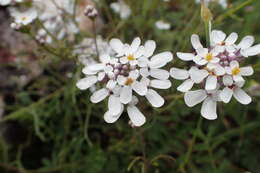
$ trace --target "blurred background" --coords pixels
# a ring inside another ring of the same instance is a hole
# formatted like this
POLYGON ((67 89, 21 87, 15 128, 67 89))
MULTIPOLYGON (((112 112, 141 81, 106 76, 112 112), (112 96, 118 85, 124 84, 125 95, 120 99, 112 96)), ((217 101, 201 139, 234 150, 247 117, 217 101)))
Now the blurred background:
MULTIPOLYGON (((114 37, 130 43, 134 37, 138 36, 145 40, 154 39, 157 43, 156 53, 169 50, 175 55, 177 51, 191 52, 190 36, 194 33, 199 34, 205 44, 205 36, 204 25, 200 15, 200 4, 192 0, 128 0, 122 1, 98 0, 75 0, 73 4, 73 13, 63 10, 61 18, 64 23, 55 25, 54 29, 49 33, 41 35, 38 29, 48 24, 38 20, 26 29, 16 31, 9 26, 12 21, 10 14, 10 8, 14 7, 25 8, 28 4, 17 4, 0 7, 0 152, 0 173, 122 173, 126 172, 135 173, 167 173, 171 172, 194 173, 260 173, 260 104, 259 100, 260 94, 259 76, 260 72, 260 63, 259 56, 251 57, 245 60, 244 65, 251 64, 254 68, 255 72, 253 76, 247 78, 245 88, 254 101, 246 107, 233 100, 228 104, 218 103, 218 119, 213 121, 202 119, 200 113, 200 106, 188 109, 183 100, 183 95, 175 89, 182 82, 173 80, 173 87, 169 90, 160 93, 166 100, 165 106, 159 109, 154 109, 142 99, 140 108, 148 120, 142 128, 132 128, 128 123, 128 117, 126 113, 114 124, 108 124, 104 122, 103 115, 107 108, 104 102, 95 105, 89 102, 90 91, 82 92, 76 88, 75 83, 80 77, 83 64, 96 58, 96 54, 93 50, 93 34, 92 21, 82 14, 86 5, 91 4, 97 8, 99 14, 96 24, 99 46, 105 49, 108 40, 114 37), (69 18, 76 23, 76 28, 71 31, 67 28, 73 28, 72 24, 68 22, 69 18), (61 32, 60 26, 65 28, 60 37, 55 38, 61 32)), ((247 35, 254 35, 256 43, 260 43, 260 0, 228 0, 226 6, 215 1, 208 5, 213 15, 213 28, 222 30, 226 33, 237 32, 240 39, 247 35)), ((169 68, 173 66, 183 68, 189 65, 175 57, 174 61, 169 64, 169 68)), ((56 0, 62 5, 71 0, 56 0)), ((54 13, 50 8, 49 13, 54 13)), ((56 18, 50 20, 56 22, 56 18)))

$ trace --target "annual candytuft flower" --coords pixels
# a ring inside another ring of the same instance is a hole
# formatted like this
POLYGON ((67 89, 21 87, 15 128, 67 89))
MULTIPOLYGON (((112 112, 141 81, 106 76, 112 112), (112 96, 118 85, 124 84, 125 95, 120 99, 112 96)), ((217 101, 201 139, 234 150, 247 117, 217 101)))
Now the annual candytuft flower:
POLYGON ((135 126, 140 126, 144 124, 146 120, 145 116, 141 112, 137 107, 138 101, 138 97, 144 96, 152 106, 157 108, 163 106, 165 100, 154 89, 167 89, 171 87, 171 82, 168 80, 169 76, 169 71, 160 68, 164 66, 174 58, 171 52, 164 52, 154 55, 153 54, 157 44, 151 40, 147 41, 142 46, 140 38, 135 38, 131 44, 124 44, 118 39, 114 39, 110 40, 109 44, 114 51, 114 55, 103 54, 99 56, 100 62, 88 65, 83 69, 83 73, 87 76, 84 78, 79 80, 76 85, 80 90, 85 90, 96 85, 96 90, 90 98, 92 103, 98 103, 107 98, 108 98, 108 110, 104 116, 105 121, 109 123, 114 123, 120 116, 126 107, 127 112, 132 124, 135 126))
POLYGON ((131 14, 131 10, 129 6, 122 0, 118 0, 118 2, 114 2, 110 4, 111 9, 116 13, 118 13, 119 14, 121 19, 127 19, 131 14))
POLYGON ((12 28, 18 29, 23 26, 27 25, 33 22, 37 17, 37 12, 34 8, 30 8, 29 10, 22 12, 19 11, 15 9, 11 9, 10 12, 11 10, 11 15, 14 19, 14 21, 11 25, 12 28))
POLYGON ((170 23, 168 23, 162 20, 158 20, 155 24, 156 27, 160 30, 169 30, 171 27, 170 23))
POLYGON ((177 57, 184 61, 191 61, 194 63, 189 70, 176 68, 172 68, 170 71, 170 75, 175 79, 180 80, 185 80, 176 90, 186 93, 184 95, 185 102, 190 108, 202 102, 201 115, 207 119, 213 120, 217 118, 216 108, 217 106, 217 102, 229 103, 233 95, 238 102, 242 104, 249 104, 252 100, 248 94, 241 89, 244 85, 245 81, 244 77, 251 76, 253 73, 253 68, 249 66, 244 67, 239 64, 248 57, 260 54, 260 44, 253 46, 254 40, 254 36, 245 36, 237 45, 238 34, 233 32, 227 37, 224 32, 217 30, 213 30, 210 34, 210 47, 204 48, 200 41, 199 36, 195 34, 191 36, 191 42, 194 49, 194 53, 189 53, 177 52, 177 57), (190 91, 195 84, 198 84, 199 89, 194 91, 190 91))
MULTIPOLYGON (((218 4, 222 6, 222 8, 226 9, 228 6, 227 0, 204 0, 205 4, 207 5, 212 2, 215 2, 220 3, 218 4)), ((202 1, 200 0, 195 0, 196 3, 200 3, 202 1)))

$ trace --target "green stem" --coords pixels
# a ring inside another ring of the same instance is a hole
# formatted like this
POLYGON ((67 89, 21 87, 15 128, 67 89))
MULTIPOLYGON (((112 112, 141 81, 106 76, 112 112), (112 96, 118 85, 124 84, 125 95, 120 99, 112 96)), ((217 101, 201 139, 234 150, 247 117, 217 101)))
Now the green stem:
POLYGON ((246 6, 255 1, 256 0, 248 0, 244 2, 233 8, 229 10, 225 13, 221 15, 218 17, 217 16, 216 23, 220 23, 227 17, 234 14, 235 13, 239 10, 246 6))
POLYGON ((193 147, 196 141, 198 130, 200 129, 202 122, 202 118, 200 115, 199 121, 198 119, 196 130, 194 134, 193 135, 192 140, 187 152, 183 162, 180 165, 178 169, 179 172, 185 172, 185 169, 184 169, 186 165, 189 161, 193 150, 193 147))

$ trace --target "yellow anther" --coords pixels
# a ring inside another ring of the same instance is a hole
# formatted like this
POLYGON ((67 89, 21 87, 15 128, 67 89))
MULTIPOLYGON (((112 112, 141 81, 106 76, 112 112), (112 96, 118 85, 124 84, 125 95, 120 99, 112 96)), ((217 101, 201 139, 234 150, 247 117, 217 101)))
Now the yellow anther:
POLYGON ((130 62, 131 61, 135 60, 135 57, 131 54, 127 56, 127 58, 130 62))
POLYGON ((125 85, 130 85, 135 81, 131 78, 128 78, 125 83, 125 85))
POLYGON ((209 61, 210 61, 214 58, 213 57, 212 53, 208 53, 206 56, 206 60, 209 61))
POLYGON ((241 71, 240 68, 236 67, 233 69, 232 70, 232 75, 238 75, 240 72, 241 71))

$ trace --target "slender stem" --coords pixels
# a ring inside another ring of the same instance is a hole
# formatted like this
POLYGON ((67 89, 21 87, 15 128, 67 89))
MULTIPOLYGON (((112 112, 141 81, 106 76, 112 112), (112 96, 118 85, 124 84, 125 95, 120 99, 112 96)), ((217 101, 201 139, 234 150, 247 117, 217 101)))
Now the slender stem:
POLYGON ((140 136, 139 134, 141 147, 142 151, 142 155, 144 163, 142 169, 142 173, 148 173, 149 163, 149 162, 146 155, 146 146, 144 137, 143 133, 145 132, 141 131, 140 132, 140 136))
POLYGON ((91 114, 92 109, 92 105, 90 104, 88 109, 86 118, 85 122, 84 133, 84 137, 90 147, 94 146, 93 145, 89 137, 88 132, 89 122, 91 114))
POLYGON ((92 21, 93 26, 94 38, 95 45, 96 49, 97 57, 99 57, 99 53, 97 41, 97 32, 96 23, 96 19, 93 19, 93 23, 92 21))
POLYGON ((179 172, 185 172, 185 169, 184 169, 187 163, 188 163, 192 153, 194 144, 195 144, 197 136, 197 133, 201 126, 202 122, 202 118, 201 115, 197 123, 197 127, 195 133, 193 135, 191 143, 189 146, 189 147, 183 162, 180 165, 178 169, 179 172))

